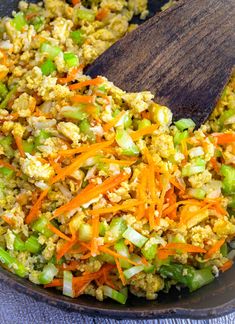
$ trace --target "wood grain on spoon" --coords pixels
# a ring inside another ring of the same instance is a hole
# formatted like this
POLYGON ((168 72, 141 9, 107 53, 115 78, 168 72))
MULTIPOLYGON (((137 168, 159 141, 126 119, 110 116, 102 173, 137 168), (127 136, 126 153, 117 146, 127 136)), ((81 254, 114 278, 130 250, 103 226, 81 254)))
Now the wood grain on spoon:
POLYGON ((149 90, 155 95, 156 102, 166 105, 173 111, 175 119, 190 117, 199 125, 205 121, 210 114, 231 74, 235 61, 235 0, 183 0, 170 9, 151 18, 134 31, 128 34, 105 52, 87 69, 86 73, 92 76, 103 75, 123 89, 130 92, 149 90))

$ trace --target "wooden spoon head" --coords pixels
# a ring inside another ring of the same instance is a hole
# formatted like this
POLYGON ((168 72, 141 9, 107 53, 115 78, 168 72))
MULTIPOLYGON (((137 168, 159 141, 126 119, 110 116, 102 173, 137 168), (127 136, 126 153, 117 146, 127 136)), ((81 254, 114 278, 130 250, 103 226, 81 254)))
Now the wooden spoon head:
POLYGON ((172 110, 176 120, 182 118, 192 118, 198 126, 206 120, 212 111, 219 97, 231 74, 232 69, 235 63, 235 0, 196 0, 192 1, 184 0, 177 5, 162 13, 156 15, 116 43, 104 53, 87 69, 86 73, 93 77, 103 75, 123 89, 130 92, 137 92, 145 90, 151 91, 155 96, 155 100, 161 104, 166 105, 172 110))

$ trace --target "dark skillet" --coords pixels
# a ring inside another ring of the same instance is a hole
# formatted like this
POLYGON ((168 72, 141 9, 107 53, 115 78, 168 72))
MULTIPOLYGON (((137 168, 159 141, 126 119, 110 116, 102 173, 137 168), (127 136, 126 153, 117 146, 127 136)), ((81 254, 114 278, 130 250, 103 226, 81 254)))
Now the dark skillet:
MULTIPOLYGON (((93 316, 97 315, 122 319, 127 318, 132 319, 177 317, 180 318, 207 318, 221 316, 233 311, 235 311, 235 268, 231 269, 222 275, 212 283, 191 294, 184 290, 180 293, 173 289, 167 294, 160 293, 157 301, 147 301, 141 298, 137 298, 134 296, 130 296, 125 306, 120 305, 107 299, 102 303, 89 296, 82 296, 77 299, 71 299, 64 296, 54 290, 46 290, 43 288, 35 285, 25 279, 20 278, 0 267, 0 279, 17 290, 52 305, 62 307, 74 311, 82 312, 93 316)), ((10 15, 13 9, 17 7, 17 0, 9 0, 7 1, 1 0, 0 5, 0 16, 10 15)), ((165 1, 149 0, 151 13, 153 15, 165 1)), ((38 2, 34 0, 32 2, 38 2)))

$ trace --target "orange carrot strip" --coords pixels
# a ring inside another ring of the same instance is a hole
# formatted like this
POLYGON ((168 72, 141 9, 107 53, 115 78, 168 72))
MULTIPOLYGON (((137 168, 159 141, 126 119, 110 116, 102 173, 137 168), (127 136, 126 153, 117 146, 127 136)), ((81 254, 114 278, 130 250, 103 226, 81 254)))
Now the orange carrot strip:
POLYGON ((171 184, 181 191, 184 192, 185 191, 185 187, 180 184, 175 177, 171 177, 173 178, 169 178, 171 179, 169 180, 171 184))
POLYGON ((135 262, 120 254, 119 254, 112 250, 104 246, 100 246, 99 249, 101 251, 117 258, 119 258, 127 261, 131 264, 135 265, 139 265, 139 264, 135 262))
POLYGON ((63 84, 70 83, 68 82, 74 81, 75 77, 76 79, 76 74, 83 69, 84 66, 82 65, 78 66, 80 67, 74 68, 73 68, 66 78, 60 78, 58 79, 58 83, 63 84))
POLYGON ((19 136, 14 135, 14 137, 16 144, 21 156, 22 157, 24 158, 25 157, 25 153, 23 147, 22 140, 23 139, 19 136))
MULTIPOLYGON (((174 187, 173 187, 167 191, 165 197, 167 204, 168 202, 170 206, 176 203, 176 194, 174 192, 174 187)), ((168 217, 174 219, 176 219, 176 211, 177 213, 176 207, 169 215, 168 213, 168 217)))
POLYGON ((80 257, 81 260, 87 259, 91 257, 92 256, 91 252, 88 252, 88 253, 80 257))
POLYGON ((108 191, 115 188, 117 186, 122 182, 129 178, 129 175, 123 173, 116 176, 109 177, 109 178, 105 180, 102 184, 97 186, 89 191, 84 195, 84 191, 81 192, 74 198, 68 203, 62 206, 55 210, 54 215, 58 216, 63 213, 75 209, 73 208, 77 208, 85 203, 98 196, 101 194, 103 194, 108 191))
POLYGON ((235 142, 235 134, 227 133, 223 134, 219 133, 214 133, 211 135, 217 139, 217 144, 220 145, 228 144, 233 143, 235 142))
POLYGON ((130 135, 134 141, 137 140, 141 137, 145 135, 151 135, 155 130, 159 128, 159 126, 155 124, 152 125, 139 130, 132 132, 130 135))
POLYGON ((51 283, 44 285, 44 288, 57 287, 63 286, 63 279, 54 279, 51 283))
POLYGON ((25 221, 26 224, 29 224, 37 218, 43 200, 47 195, 49 191, 49 189, 47 189, 42 192, 37 200, 34 204, 26 218, 25 221))
POLYGON ((60 231, 60 230, 55 227, 50 223, 48 225, 49 230, 50 230, 55 234, 61 238, 67 241, 71 241, 71 238, 70 238, 66 235, 60 231))
POLYGON ((193 205, 197 205, 202 206, 202 202, 194 199, 187 199, 189 200, 185 200, 179 201, 163 210, 163 215, 165 215, 165 216, 169 214, 177 208, 178 206, 183 205, 188 205, 186 204, 193 205))
POLYGON ((214 246, 213 246, 209 249, 205 255, 205 259, 208 259, 212 257, 213 255, 214 254, 219 250, 224 243, 225 241, 225 239, 220 239, 222 240, 217 241, 214 246))
POLYGON ((210 160, 211 163, 213 167, 217 174, 218 172, 219 174, 220 167, 219 169, 219 165, 215 157, 212 157, 210 160))
POLYGON ((124 115, 127 112, 124 110, 122 111, 114 118, 109 122, 104 125, 103 128, 105 132, 107 132, 113 127, 117 124, 124 115))
POLYGON ((228 270, 232 267, 233 263, 231 260, 229 260, 226 262, 220 267, 219 268, 220 271, 224 272, 228 270))
POLYGON ((116 205, 111 207, 96 209, 87 212, 91 215, 97 215, 109 213, 114 213, 121 210, 127 210, 132 208, 141 204, 143 202, 138 201, 135 199, 131 199, 127 201, 120 205, 116 205))
POLYGON ((117 164, 123 166, 130 166, 136 162, 137 160, 137 159, 132 161, 124 160, 119 160, 111 159, 103 158, 99 161, 106 163, 113 164, 117 164))
POLYGON ((121 281, 124 287, 126 285, 126 281, 121 267, 119 259, 115 257, 115 261, 117 268, 121 281))
POLYGON ((76 95, 72 97, 71 96, 71 101, 73 102, 80 103, 89 104, 93 103, 95 98, 94 96, 84 95, 76 95))
POLYGON ((145 167, 141 172, 140 177, 139 184, 137 188, 137 199, 143 202, 140 204, 137 210, 136 217, 139 221, 141 219, 145 216, 145 209, 146 195, 147 177, 147 170, 145 167))
POLYGON ((98 148, 98 149, 102 149, 107 147, 111 145, 114 142, 112 141, 103 141, 103 142, 92 144, 84 145, 80 147, 74 149, 59 151, 58 155, 59 154, 61 156, 70 156, 76 154, 85 152, 98 148))
POLYGON ((184 243, 168 243, 167 245, 162 248, 160 246, 159 250, 163 249, 164 250, 169 250, 167 249, 174 250, 180 250, 184 252, 195 253, 204 253, 208 252, 206 250, 196 246, 190 244, 184 243))
POLYGON ((160 249, 162 250, 158 250, 158 258, 161 260, 167 259, 170 255, 171 256, 175 255, 175 251, 173 250, 168 250, 160 249))
POLYGON ((96 20, 97 20, 101 21, 105 19, 109 13, 110 12, 109 9, 105 8, 101 8, 96 15, 96 20))
POLYGON ((75 239, 69 241, 65 241, 67 242, 61 246, 63 247, 59 247, 61 248, 57 251, 56 257, 57 261, 61 259, 77 242, 78 241, 75 237, 75 239))
POLYGON ((8 225, 13 226, 15 225, 15 221, 12 219, 4 215, 0 217, 8 224, 8 225))
POLYGON ((80 3, 80 0, 73 0, 71 1, 73 5, 74 6, 80 3))
POLYGON ((3 166, 8 168, 16 172, 18 172, 16 168, 7 162, 3 161, 5 160, 0 160, 0 166, 3 166))
POLYGON ((84 87, 94 85, 96 86, 102 84, 104 81, 102 77, 98 77, 93 79, 83 81, 75 84, 70 85, 69 88, 71 90, 75 90, 80 89, 84 87))

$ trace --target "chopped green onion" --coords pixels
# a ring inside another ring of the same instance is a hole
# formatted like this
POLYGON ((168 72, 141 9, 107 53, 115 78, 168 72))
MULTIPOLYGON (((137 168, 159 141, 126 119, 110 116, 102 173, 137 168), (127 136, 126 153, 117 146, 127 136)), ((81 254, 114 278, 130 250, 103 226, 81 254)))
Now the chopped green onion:
POLYGON ((0 83, 0 98, 1 100, 5 98, 8 93, 8 90, 5 84, 1 82, 0 83))
POLYGON ((30 236, 25 242, 25 249, 29 252, 34 253, 38 253, 40 251, 41 247, 40 243, 38 242, 38 238, 34 236, 30 236))
POLYGON ((201 173, 201 172, 205 171, 205 168, 206 164, 205 160, 201 159, 202 158, 197 158, 189 164, 188 164, 182 168, 182 176, 185 177, 189 177, 195 174, 201 173))
POLYGON ((18 236, 20 235, 16 235, 15 237, 13 247, 14 245, 14 250, 19 251, 25 251, 25 244, 23 240, 18 236))
POLYGON ((74 296, 73 289, 73 276, 71 271, 64 271, 63 276, 63 293, 65 296, 72 297, 74 296))
MULTIPOLYGON (((127 257, 125 258, 130 258, 130 256, 128 248, 125 244, 123 239, 121 240, 120 240, 114 245, 114 249, 121 255, 127 257)), ((120 263, 121 267, 127 269, 125 268, 130 268, 130 263, 126 260, 120 259, 120 263)))
POLYGON ((88 22, 93 22, 95 19, 95 13, 94 11, 89 9, 84 8, 82 9, 78 9, 76 13, 77 13, 77 17, 81 20, 90 21, 88 22))
POLYGON ((126 293, 122 293, 117 291, 112 288, 111 288, 108 286, 103 286, 103 291, 104 295, 122 304, 125 304, 127 299, 127 297, 126 293))
POLYGON ((192 119, 188 119, 184 118, 182 119, 181 119, 176 122, 175 123, 176 127, 181 131, 183 131, 187 129, 193 129, 195 126, 196 125, 192 119))
POLYGON ((122 234, 123 234, 127 227, 126 222, 123 218, 119 217, 121 218, 117 217, 119 218, 113 218, 110 224, 110 226, 109 230, 106 231, 105 236, 108 240, 109 241, 116 241, 122 238, 122 234))
POLYGON ((125 232, 124 232, 122 236, 128 240, 136 246, 140 248, 147 242, 148 238, 142 235, 135 230, 129 226, 125 232))
POLYGON ((12 21, 12 25, 14 26, 16 30, 21 31, 22 31, 23 27, 27 25, 27 22, 25 18, 23 13, 22 12, 18 12, 15 16, 12 21))
POLYGON ((47 227, 49 223, 49 220, 46 218, 42 216, 43 217, 38 218, 34 223, 32 227, 33 230, 37 232, 41 233, 48 238, 52 236, 53 234, 53 232, 49 230, 49 228, 47 227))
POLYGON ((33 152, 34 148, 34 144, 33 142, 29 142, 24 140, 23 139, 22 144, 24 152, 32 154, 31 153, 33 152))
POLYGON ((140 154, 139 153, 139 150, 135 143, 133 141, 131 137, 125 130, 121 129, 117 129, 115 138, 117 143, 122 149, 122 154, 131 156, 140 154))
POLYGON ((191 188, 188 190, 188 194, 193 197, 197 199, 202 200, 205 198, 206 194, 205 190, 204 190, 200 188, 191 188))
POLYGON ((47 76, 51 74, 56 71, 56 66, 51 59, 47 59, 41 66, 41 70, 43 75, 47 76))
POLYGON ((17 89, 17 88, 15 85, 7 94, 3 101, 2 101, 0 105, 0 109, 4 109, 6 108, 8 103, 12 98, 15 93, 16 93, 17 89))
POLYGON ((8 178, 11 178, 13 176, 14 172, 12 169, 2 166, 0 166, 0 173, 4 176, 8 178))
POLYGON ((64 60, 66 64, 67 67, 70 68, 77 66, 79 63, 79 61, 77 55, 76 55, 73 53, 64 53, 64 60))
POLYGON ((58 46, 54 46, 48 43, 43 43, 40 48, 40 52, 42 53, 46 53, 48 56, 48 58, 52 60, 62 52, 60 48, 58 46))
POLYGON ((58 273, 58 269, 56 268, 54 264, 50 263, 48 263, 43 269, 43 270, 39 275, 39 280, 40 284, 49 284, 54 278, 57 274, 58 273))
POLYGON ((35 137, 35 139, 34 143, 36 147, 43 144, 45 140, 51 137, 51 134, 46 131, 42 129, 39 133, 38 136, 35 137))
POLYGON ((75 44, 80 45, 82 45, 83 44, 85 40, 84 31, 80 30, 75 30, 77 31, 72 31, 70 34, 70 36, 75 44))
POLYGON ((183 140, 189 137, 189 134, 187 130, 186 130, 182 132, 179 131, 178 130, 174 136, 174 143, 175 145, 179 145, 182 141, 183 140))
POLYGON ((8 253, 10 252, 5 251, 1 246, 0 248, 0 261, 12 270, 14 271, 14 273, 21 277, 25 277, 26 275, 26 271, 25 266, 14 257, 13 257, 8 253))
POLYGON ((81 104, 80 106, 67 106, 62 108, 61 111, 61 115, 67 118, 69 118, 79 120, 83 120, 87 118, 88 116, 88 115, 84 110, 84 105, 81 104))
POLYGON ((222 176, 224 176, 224 178, 222 182, 222 188, 224 193, 228 195, 235 194, 235 169, 234 167, 229 165, 224 165, 224 163, 221 167, 220 171, 222 176))
POLYGON ((124 271, 123 272, 126 279, 129 279, 139 273, 144 270, 144 266, 142 265, 138 266, 135 266, 128 269, 124 271))
POLYGON ((79 228, 79 240, 82 241, 90 241, 92 238, 92 229, 91 225, 86 223, 82 223, 79 228))

